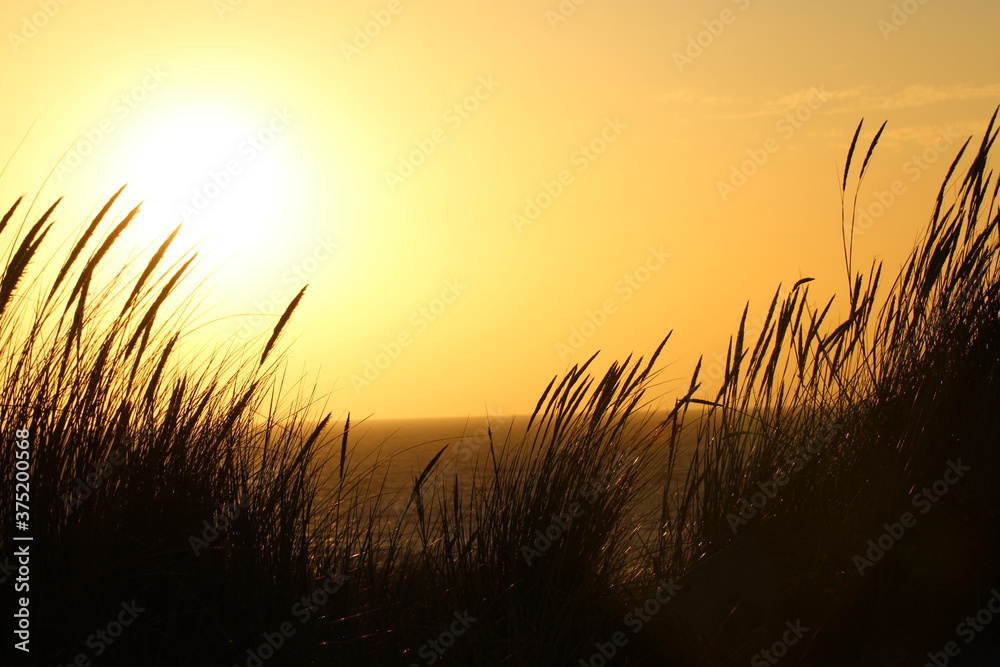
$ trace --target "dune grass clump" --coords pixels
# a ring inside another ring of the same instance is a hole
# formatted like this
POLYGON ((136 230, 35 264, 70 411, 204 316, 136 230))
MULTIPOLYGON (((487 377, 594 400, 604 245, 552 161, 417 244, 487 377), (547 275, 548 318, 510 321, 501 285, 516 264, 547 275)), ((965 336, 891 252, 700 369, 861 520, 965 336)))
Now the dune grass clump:
MULTIPOLYGON (((190 296, 170 313, 162 308, 191 269, 194 254, 163 267, 176 230, 151 254, 143 270, 130 282, 124 267, 106 285, 93 282, 117 239, 138 214, 138 206, 105 232, 106 221, 122 191, 118 190, 76 238, 57 270, 48 271, 49 283, 30 269, 42 262, 42 247, 52 231, 55 204, 30 226, 12 250, 0 284, 0 400, 3 429, 30 431, 33 651, 51 665, 84 654, 136 665, 152 659, 181 665, 197 652, 205 661, 228 660, 226 643, 249 642, 313 583, 309 526, 316 481, 314 447, 321 429, 307 433, 303 416, 269 413, 265 400, 279 397, 272 370, 262 365, 295 302, 276 328, 258 364, 236 357, 207 360, 181 347, 190 296), (124 638, 109 645, 94 634, 115 620, 121 604, 133 602, 144 610, 124 638)), ((0 545, 6 558, 13 554, 14 507, 7 497, 0 505, 0 545)), ((1 235, 22 207, 20 198, 0 220, 1 235)), ((4 460, 13 459, 10 437, 3 443, 4 460)))
MULTIPOLYGON (((133 600, 144 610, 101 658, 108 664, 221 665, 735 665, 758 659, 789 626, 799 629, 782 665, 917 664, 954 638, 955 626, 1000 584, 1000 527, 997 516, 1000 342, 1000 211, 989 159, 997 134, 994 116, 961 178, 962 147, 947 173, 924 237, 888 288, 879 263, 854 271, 854 203, 884 126, 859 159, 860 124, 846 158, 842 190, 847 299, 813 305, 808 278, 776 291, 760 334, 750 336, 745 309, 729 348, 722 385, 711 397, 703 391, 700 362, 668 413, 651 411, 663 341, 648 360, 629 358, 592 377, 593 357, 549 383, 520 433, 488 431, 489 444, 465 480, 456 474, 430 485, 448 450, 438 450, 402 497, 387 489, 381 466, 358 461, 350 444, 351 422, 314 417, 316 399, 286 386, 271 356, 305 290, 291 301, 260 353, 199 357, 184 344, 194 301, 164 309, 193 265, 193 255, 163 267, 175 231, 144 265, 96 287, 96 275, 136 209, 104 232, 118 192, 71 245, 50 285, 30 272, 50 232, 55 204, 13 242, 0 286, 0 421, 6 431, 31 430, 34 640, 50 664, 67 664, 88 648, 86 640, 133 600)), ((996 656, 997 644, 987 634, 962 650, 970 665, 996 656)), ((0 502, 2 556, 13 551, 13 507, 0 502)), ((20 209, 20 199, 0 221, 0 236, 20 209)), ((10 440, 0 450, 10 460, 10 440)))
POLYGON ((809 629, 788 654, 788 664, 872 664, 919 658, 950 640, 956 624, 991 587, 1000 558, 992 477, 998 470, 996 416, 998 245, 997 184, 986 164, 996 135, 992 121, 962 180, 951 183, 968 143, 956 156, 938 197, 927 233, 887 290, 876 263, 867 275, 853 272, 853 205, 846 201, 853 167, 859 187, 883 129, 875 134, 863 159, 854 159, 862 126, 858 127, 844 171, 844 254, 850 290, 840 309, 832 298, 817 308, 810 302, 808 278, 775 295, 756 341, 746 335, 746 309, 730 346, 723 384, 712 398, 701 398, 700 364, 669 415, 653 418, 643 410, 654 373, 652 364, 614 364, 599 381, 586 374, 593 358, 547 387, 523 436, 491 448, 476 470, 470 495, 460 493, 458 479, 426 500, 420 487, 441 453, 416 481, 410 500, 415 513, 389 595, 364 594, 357 602, 384 632, 352 637, 351 646, 371 645, 381 664, 422 664, 421 658, 453 664, 585 664, 621 630, 627 644, 614 647, 615 661, 623 664, 744 665, 796 620, 809 629), (952 463, 970 468, 945 501, 922 513, 921 489, 933 488, 952 463), (455 610, 480 620, 443 653, 431 644, 455 610), (867 551, 908 510, 915 520, 885 553, 867 551), (667 603, 642 608, 667 582, 681 588, 667 603), (640 608, 660 610, 648 620, 633 611, 640 608), (648 510, 659 483, 658 514, 648 510), (957 190, 954 203, 944 205, 949 186, 957 190))
MULTIPOLYGON (((833 298, 817 309, 809 302, 807 279, 798 282, 786 297, 776 293, 758 340, 745 341, 746 310, 730 346, 723 384, 698 421, 697 440, 685 478, 665 489, 662 540, 652 566, 687 572, 707 555, 741 538, 739 551, 765 551, 773 571, 743 571, 745 581, 768 580, 773 599, 755 592, 722 601, 700 637, 676 628, 667 644, 689 664, 723 664, 737 656, 745 660, 767 646, 767 631, 747 643, 753 631, 803 617, 814 630, 789 655, 808 664, 886 664, 895 660, 919 660, 951 638, 956 624, 1000 578, 995 486, 989 481, 998 471, 997 377, 1000 345, 1000 219, 996 199, 999 185, 987 163, 997 135, 994 115, 965 175, 956 184, 952 179, 969 142, 958 152, 942 184, 926 234, 887 290, 882 291, 882 266, 874 263, 867 274, 852 273, 853 204, 844 204, 844 252, 849 287, 846 317, 832 323, 833 298), (916 522, 886 550, 871 545, 908 510, 916 522), (929 489, 959 462, 969 469, 938 504, 929 489), (945 202, 948 189, 957 189, 953 202, 945 202)), ((847 157, 842 191, 845 202, 861 124, 847 157)), ((882 131, 880 127, 862 162, 858 178, 860 184, 882 131)))

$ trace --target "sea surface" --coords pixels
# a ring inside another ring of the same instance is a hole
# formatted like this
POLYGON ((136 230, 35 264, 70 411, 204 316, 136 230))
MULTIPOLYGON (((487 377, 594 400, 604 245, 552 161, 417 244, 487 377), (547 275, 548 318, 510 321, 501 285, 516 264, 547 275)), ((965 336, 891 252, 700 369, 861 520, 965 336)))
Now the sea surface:
MULTIPOLYGON (((446 418, 392 419, 371 419, 351 424, 348 436, 346 468, 362 474, 374 468, 386 494, 409 496, 417 479, 434 457, 441 451, 441 455, 422 486, 427 490, 452 482, 457 473, 461 488, 469 481, 475 461, 485 461, 492 442, 498 454, 508 439, 513 442, 522 436, 529 416, 497 415, 489 417, 478 416, 446 418)), ((331 462, 339 476, 339 450, 343 429, 342 422, 332 427, 331 438, 338 454, 331 462)))
MULTIPOLYGON (((523 436, 528 422, 528 415, 493 415, 456 418, 391 419, 371 419, 351 424, 348 436, 345 480, 361 480, 358 487, 351 486, 349 497, 380 498, 382 506, 390 508, 383 520, 392 523, 414 514, 411 496, 416 481, 436 455, 442 453, 421 485, 424 504, 446 490, 449 499, 455 482, 462 494, 470 493, 474 469, 478 465, 481 472, 490 461, 491 435, 498 458, 505 449, 518 443, 523 436)), ((330 456, 324 471, 323 490, 334 495, 339 485, 340 451, 344 422, 330 424, 325 450, 330 456)), ((655 452, 647 481, 651 484, 638 512, 647 516, 659 507, 664 479, 655 458, 661 452, 655 452)), ((674 479, 687 471, 683 445, 674 479)), ((655 428, 664 415, 649 419, 649 429, 655 428)), ((481 473, 476 483, 481 485, 484 477, 481 473)))

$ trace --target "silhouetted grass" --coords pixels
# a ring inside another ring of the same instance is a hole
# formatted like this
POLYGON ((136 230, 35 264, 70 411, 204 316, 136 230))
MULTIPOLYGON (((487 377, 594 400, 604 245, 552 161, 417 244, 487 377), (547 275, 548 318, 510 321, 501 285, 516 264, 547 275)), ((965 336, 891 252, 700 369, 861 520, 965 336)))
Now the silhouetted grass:
MULTIPOLYGON (((93 284, 110 250, 138 210, 108 224, 120 190, 80 233, 57 271, 31 272, 50 233, 55 204, 13 242, 0 285, 0 402, 4 432, 31 431, 32 647, 39 664, 69 664, 79 652, 107 664, 246 665, 269 637, 282 646, 262 663, 298 665, 468 665, 577 665, 613 646, 613 664, 744 665, 798 619, 810 630, 782 657, 782 664, 919 664, 954 638, 955 624, 978 610, 1000 580, 997 473, 1000 213, 988 160, 996 136, 995 115, 960 179, 961 148, 942 186, 926 234, 888 288, 877 263, 864 274, 853 270, 853 204, 847 200, 862 124, 847 154, 842 191, 847 300, 813 305, 807 278, 775 294, 757 340, 747 337, 745 310, 730 344, 722 387, 706 398, 698 368, 667 416, 649 410, 663 341, 649 359, 626 360, 593 377, 594 356, 545 388, 522 436, 489 433, 490 445, 464 487, 457 476, 427 489, 445 448, 427 463, 398 518, 378 466, 354 459, 350 422, 316 414, 316 399, 266 363, 306 288, 289 304, 260 353, 196 354, 184 340, 193 298, 165 311, 193 264, 193 254, 162 267, 177 230, 154 251, 144 268, 125 267, 106 283, 93 284), (144 610, 99 659, 85 642, 133 598, 144 610), (859 569, 857 556, 908 509, 917 519, 878 561, 859 569), (936 481, 958 458, 969 469, 925 515, 909 499, 936 481), (101 462, 107 477, 76 504, 64 499, 101 462), (638 625, 630 613, 672 582, 677 588, 638 625), (301 603, 336 575, 309 610, 301 603)), ((0 505, 0 559, 14 552, 14 506, 7 497, 0 505)), ((986 632, 959 657, 972 665, 998 647, 986 632)), ((874 135, 858 170, 857 191, 885 125, 874 135)), ((0 221, 0 235, 22 209, 20 198, 0 221)), ((9 436, 1 445, 5 462, 14 460, 9 436)), ((12 490, 12 465, 2 473, 12 490)))

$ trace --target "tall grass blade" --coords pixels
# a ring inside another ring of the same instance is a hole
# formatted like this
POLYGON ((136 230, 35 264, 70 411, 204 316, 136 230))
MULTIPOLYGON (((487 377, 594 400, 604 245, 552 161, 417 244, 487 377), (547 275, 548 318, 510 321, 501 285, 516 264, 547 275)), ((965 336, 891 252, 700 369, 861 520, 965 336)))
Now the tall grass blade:
POLYGON ((268 355, 272 349, 297 306, 298 306, 308 286, 307 283, 291 301, 279 319, 264 349, 260 359, 259 365, 263 365, 268 355))

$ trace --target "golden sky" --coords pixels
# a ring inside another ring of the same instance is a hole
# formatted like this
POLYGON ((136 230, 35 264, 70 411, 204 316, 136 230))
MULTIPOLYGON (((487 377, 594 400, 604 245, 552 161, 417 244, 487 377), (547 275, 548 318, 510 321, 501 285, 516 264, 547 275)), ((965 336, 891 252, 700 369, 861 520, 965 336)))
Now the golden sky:
POLYGON ((199 244, 198 276, 210 290, 200 335, 210 344, 238 339, 259 350, 277 316, 304 283, 311 285, 285 337, 290 372, 310 374, 332 409, 382 417, 437 416, 530 411, 548 380, 601 349, 599 368, 630 353, 649 354, 670 329, 676 331, 665 352, 664 395, 685 386, 701 352, 710 376, 748 298, 751 319, 765 311, 774 289, 810 275, 816 301, 843 290, 839 181, 854 128, 865 117, 865 146, 884 119, 889 123, 858 200, 868 220, 856 243, 856 267, 880 257, 893 274, 928 219, 942 176, 966 136, 980 134, 1000 98, 1000 4, 994 2, 726 0, 674 3, 645 0, 348 0, 332 3, 304 0, 4 0, 0 10, 1 163, 14 156, 0 182, 4 210, 21 194, 40 195, 32 219, 59 196, 66 196, 57 216, 65 237, 125 182, 127 204, 146 203, 127 242, 140 249, 184 222, 176 252, 199 244))

